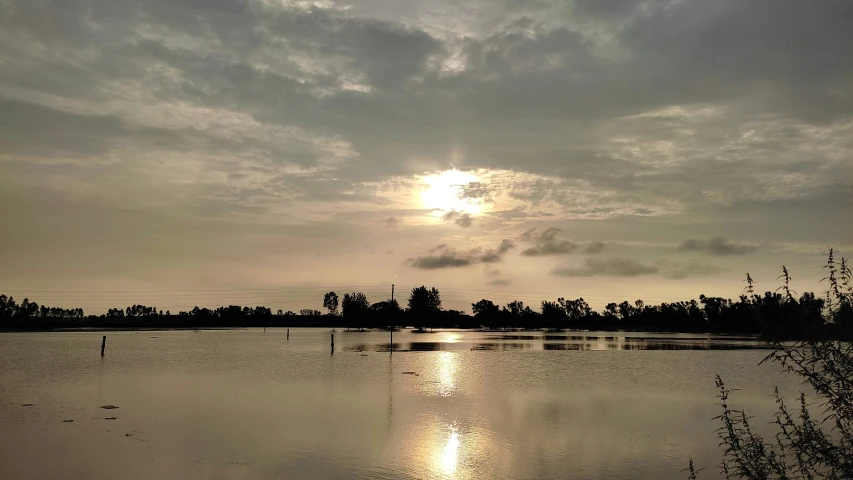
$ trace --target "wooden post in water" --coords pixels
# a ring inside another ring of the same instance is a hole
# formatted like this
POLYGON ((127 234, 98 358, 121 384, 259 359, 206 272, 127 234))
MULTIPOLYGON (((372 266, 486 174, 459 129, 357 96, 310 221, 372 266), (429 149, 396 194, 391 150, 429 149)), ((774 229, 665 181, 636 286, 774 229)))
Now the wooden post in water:
POLYGON ((106 335, 104 335, 102 339, 101 352, 101 356, 104 356, 106 340, 106 335))
POLYGON ((331 333, 331 352, 333 355, 334 351, 334 333, 331 333))
POLYGON ((287 330, 287 340, 289 340, 289 327, 287 330))

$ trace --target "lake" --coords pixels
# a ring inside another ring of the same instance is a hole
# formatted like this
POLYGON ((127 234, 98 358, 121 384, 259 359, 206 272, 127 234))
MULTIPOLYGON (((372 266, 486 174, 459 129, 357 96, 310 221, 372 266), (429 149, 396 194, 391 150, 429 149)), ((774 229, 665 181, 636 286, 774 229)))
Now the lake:
POLYGON ((0 478, 143 479, 159 478, 246 479, 684 479, 689 456, 702 468, 702 478, 717 478, 718 449, 714 376, 719 373, 735 391, 732 404, 753 414, 759 431, 772 432, 773 387, 794 396, 803 388, 798 379, 781 373, 775 365, 757 365, 768 352, 753 340, 696 335, 595 332, 570 333, 445 331, 430 333, 394 332, 394 354, 389 354, 389 332, 335 332, 335 353, 331 354, 329 329, 291 329, 287 340, 285 328, 186 331, 0 333, 0 478), (101 336, 107 334, 106 356, 100 357, 101 336))

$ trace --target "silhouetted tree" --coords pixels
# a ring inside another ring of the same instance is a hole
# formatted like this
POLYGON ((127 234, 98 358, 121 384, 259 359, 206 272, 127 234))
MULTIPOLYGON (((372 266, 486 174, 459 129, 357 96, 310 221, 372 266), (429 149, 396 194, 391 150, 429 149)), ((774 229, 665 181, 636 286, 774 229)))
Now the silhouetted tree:
POLYGON ((565 309, 565 301, 563 298, 559 298, 556 302, 544 301, 541 304, 541 309, 543 324, 545 328, 555 330, 561 328, 568 323, 568 316, 565 309))
POLYGON ((366 324, 369 312, 370 303, 364 293, 361 292, 345 293, 343 299, 341 306, 344 319, 347 329, 354 328, 363 329, 366 324))
POLYGON ((431 320, 435 320, 436 317, 441 310, 441 300, 439 292, 436 288, 427 289, 424 285, 413 289, 408 300, 408 312, 415 326, 422 330, 427 326, 431 320))
POLYGON ((512 301, 505 306, 501 311, 501 328, 512 327, 532 328, 539 325, 535 325, 533 320, 537 315, 537 313, 532 311, 529 307, 524 305, 522 301, 512 301))
POLYGON ((339 301, 337 294, 333 291, 324 294, 323 307, 327 309, 330 315, 338 315, 339 301))
POLYGON ((491 300, 483 299, 475 303, 472 304, 472 310, 474 314, 474 318, 482 325, 492 329, 500 328, 500 320, 501 312, 499 307, 491 300))
POLYGON ((369 307, 371 317, 373 326, 394 328, 404 324, 404 312, 395 298, 384 301, 375 303, 369 307))

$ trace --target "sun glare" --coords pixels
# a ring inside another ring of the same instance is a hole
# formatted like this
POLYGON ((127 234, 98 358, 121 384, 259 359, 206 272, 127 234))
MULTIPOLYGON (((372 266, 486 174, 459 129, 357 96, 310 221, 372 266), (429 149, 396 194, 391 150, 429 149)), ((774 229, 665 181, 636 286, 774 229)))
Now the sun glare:
POLYGON ((475 199, 463 198, 464 187, 470 183, 480 181, 476 175, 453 169, 421 178, 422 186, 420 193, 420 201, 425 208, 432 209, 434 216, 440 216, 448 212, 453 211, 475 215, 483 211, 482 205, 475 199))
POLYGON ((459 439, 459 435, 454 428, 451 432, 449 437, 441 452, 440 464, 442 472, 448 475, 453 475, 457 469, 458 455, 458 451, 460 443, 459 439))

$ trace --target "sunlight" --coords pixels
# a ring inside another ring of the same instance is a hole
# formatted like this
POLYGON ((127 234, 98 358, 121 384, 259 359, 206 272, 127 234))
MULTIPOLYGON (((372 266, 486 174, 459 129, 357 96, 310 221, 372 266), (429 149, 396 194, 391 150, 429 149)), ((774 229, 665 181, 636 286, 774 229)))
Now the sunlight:
POLYGON ((443 473, 447 475, 453 475, 456 471, 458 460, 458 449, 460 444, 459 435, 454 428, 451 432, 447 441, 443 448, 440 460, 440 466, 443 473))
POLYGON ((432 215, 437 216, 453 211, 475 215, 483 212, 483 207, 476 199, 468 198, 460 198, 464 187, 470 183, 479 181, 479 177, 469 173, 453 169, 420 178, 422 185, 420 193, 421 204, 426 208, 434 210, 432 215))
POLYGON ((439 378, 438 383, 439 389, 439 393, 442 397, 446 397, 450 396, 455 388, 455 376, 457 368, 456 355, 452 352, 440 352, 439 363, 439 378))

